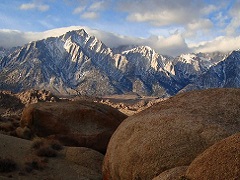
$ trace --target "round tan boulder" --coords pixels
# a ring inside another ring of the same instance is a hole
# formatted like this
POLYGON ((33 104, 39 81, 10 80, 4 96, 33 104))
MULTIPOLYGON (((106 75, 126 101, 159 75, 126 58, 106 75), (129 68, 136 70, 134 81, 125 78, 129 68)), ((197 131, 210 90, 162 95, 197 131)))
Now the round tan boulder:
POLYGON ((208 89, 210 90, 196 91, 180 94, 165 101, 159 103, 139 113, 124 120, 112 136, 108 146, 103 166, 103 175, 105 180, 132 179, 152 179, 164 171, 179 166, 188 166, 195 158, 199 154, 214 143, 235 133, 240 131, 240 89, 208 89))
POLYGON ((152 179, 153 180, 181 180, 181 177, 184 177, 185 174, 188 167, 189 166, 179 166, 181 167, 176 167, 165 171, 163 172, 158 176, 152 179))
POLYGON ((30 128, 32 132, 41 137, 47 137, 49 136, 58 140, 65 145, 74 146, 79 146, 91 148, 101 152, 105 152, 108 142, 112 134, 118 126, 126 117, 126 116, 115 109, 106 105, 101 104, 88 101, 73 101, 75 102, 42 103, 32 104, 25 108, 22 115, 21 120, 21 126, 22 128, 26 126, 30 128))
POLYGON ((197 157, 190 165, 187 171, 186 176, 187 178, 197 180, 205 180, 212 179, 210 180, 229 179, 239 179, 240 177, 240 133, 233 135, 217 143, 210 147, 197 157))

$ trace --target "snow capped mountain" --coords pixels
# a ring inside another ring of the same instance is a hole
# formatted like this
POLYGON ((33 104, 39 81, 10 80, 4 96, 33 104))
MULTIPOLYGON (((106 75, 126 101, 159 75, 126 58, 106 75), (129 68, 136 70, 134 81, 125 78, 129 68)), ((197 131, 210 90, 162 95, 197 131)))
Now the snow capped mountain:
MULTIPOLYGON (((229 58, 224 59, 227 55, 219 53, 211 53, 205 54, 201 53, 195 54, 184 54, 175 58, 159 54, 147 46, 122 46, 117 48, 111 49, 95 37, 88 34, 82 29, 75 31, 71 31, 59 37, 52 37, 38 41, 32 42, 5 55, 0 61, 0 89, 11 90, 17 92, 32 88, 44 88, 60 94, 73 94, 98 95, 96 96, 134 92, 142 95, 167 96, 174 95, 182 89, 190 84, 197 87, 194 83, 200 77, 229 58)), ((221 67, 218 73, 221 74, 221 67)), ((202 84, 198 86, 206 86, 202 84)))
MULTIPOLYGON (((99 88, 94 90, 99 92, 97 94, 106 93, 117 93, 117 90, 111 84, 104 82, 108 80, 108 75, 101 71, 101 67, 97 67, 93 64, 98 62, 100 60, 105 58, 111 53, 101 42, 97 42, 95 38, 89 36, 82 29, 80 31, 70 32, 58 38, 48 38, 44 40, 29 43, 2 60, 1 63, 2 70, 0 74, 1 80, 2 81, 1 85, 3 89, 10 87, 11 90, 18 91, 31 88, 45 88, 55 92, 66 94, 67 93, 74 93, 78 86, 82 87, 79 93, 83 93, 92 89, 92 85, 99 88), (82 83, 84 80, 84 86, 82 83)), ((92 94, 97 93, 91 91, 92 94)))
POLYGON ((187 85, 195 81, 197 77, 209 70, 210 67, 217 64, 218 63, 226 57, 227 55, 223 53, 215 52, 217 53, 203 53, 193 54, 195 53, 187 54, 183 54, 179 56, 174 59, 174 69, 177 81, 181 81, 183 84, 187 85))
POLYGON ((151 95, 154 91, 153 86, 160 86, 163 90, 161 95, 165 95, 173 91, 161 86, 161 79, 156 79, 154 74, 164 76, 164 79, 171 79, 165 71, 162 60, 165 60, 149 47, 143 47, 119 54, 114 54, 113 51, 95 37, 89 35, 83 30, 69 32, 57 38, 49 38, 27 44, 1 60, 0 65, 1 70, 0 75, 1 84, 0 89, 10 89, 14 91, 20 91, 31 88, 45 88, 58 93, 65 94, 73 94, 77 92, 82 94, 95 95, 99 95, 119 93, 129 92, 138 89, 139 84, 144 88, 139 93, 151 95), (135 69, 133 73, 133 66, 135 69))
POLYGON ((233 87, 231 88, 236 88, 240 87, 240 73, 239 75, 240 69, 240 50, 239 50, 231 52, 228 56, 218 63, 210 67, 206 72, 202 74, 192 83, 186 86, 183 90, 183 91, 187 91, 195 89, 217 88, 228 88, 233 87))

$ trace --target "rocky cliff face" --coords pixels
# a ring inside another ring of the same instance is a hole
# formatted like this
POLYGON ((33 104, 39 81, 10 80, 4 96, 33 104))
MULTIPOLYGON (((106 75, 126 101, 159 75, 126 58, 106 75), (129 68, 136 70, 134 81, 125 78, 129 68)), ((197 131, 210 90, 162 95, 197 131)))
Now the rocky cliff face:
POLYGON ((30 43, 3 57, 0 61, 0 89, 7 90, 11 90, 17 92, 33 88, 38 89, 44 88, 58 94, 71 94, 94 95, 99 96, 113 94, 120 94, 130 92, 134 92, 140 95, 152 95, 160 97, 174 95, 186 86, 194 83, 196 79, 209 70, 220 61, 224 58, 224 54, 201 54, 187 54, 174 58, 158 54, 152 48, 145 46, 123 46, 113 49, 108 48, 105 44, 93 36, 88 35, 83 29, 69 32, 59 37, 53 39, 53 37, 30 43))

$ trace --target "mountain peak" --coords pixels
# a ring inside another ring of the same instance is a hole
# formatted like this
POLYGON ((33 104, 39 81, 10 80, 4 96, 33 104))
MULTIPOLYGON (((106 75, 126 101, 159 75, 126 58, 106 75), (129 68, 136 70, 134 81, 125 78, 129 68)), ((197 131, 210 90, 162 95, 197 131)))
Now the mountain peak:
MULTIPOLYGON (((134 92, 143 95, 166 96, 175 94, 187 85, 192 83, 200 76, 210 70, 213 65, 219 64, 224 61, 221 59, 226 56, 218 53, 214 54, 193 54, 195 53, 181 55, 176 58, 160 55, 155 50, 148 46, 123 46, 113 50, 109 48, 97 38, 88 34, 83 28, 78 30, 70 31, 59 37, 52 37, 42 40, 32 42, 10 53, 10 55, 0 59, 0 89, 11 90, 17 92, 24 90, 33 88, 38 89, 44 88, 60 94, 74 94, 78 92, 85 95, 101 95, 118 94, 130 92, 134 92)), ((240 50, 236 50, 228 57, 235 61, 235 58, 240 59, 240 50)), ((216 71, 222 77, 220 71, 225 68, 221 67, 211 74, 212 76, 216 71)), ((234 71, 239 72, 237 68, 233 67, 234 71)), ((238 82, 235 78, 233 82, 236 84, 238 82)), ((230 64, 237 65, 238 61, 230 64)), ((1 48, 0 52, 5 51, 1 48)), ((228 65, 226 62, 221 64, 228 65)), ((229 85, 234 83, 225 83, 229 85)), ((236 72, 233 77, 237 76, 236 72)))
POLYGON ((80 30, 75 30, 69 31, 62 35, 61 38, 62 36, 64 40, 65 38, 65 40, 69 38, 69 37, 73 37, 77 36, 86 37, 88 36, 87 32, 83 29, 78 29, 80 30))

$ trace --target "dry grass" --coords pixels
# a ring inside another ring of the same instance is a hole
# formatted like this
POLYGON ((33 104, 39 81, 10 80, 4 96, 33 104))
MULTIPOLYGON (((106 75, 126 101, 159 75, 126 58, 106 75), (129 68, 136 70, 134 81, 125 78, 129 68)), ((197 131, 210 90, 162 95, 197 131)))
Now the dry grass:
POLYGON ((24 170, 29 173, 33 171, 34 170, 42 170, 46 168, 47 166, 47 162, 49 161, 45 158, 33 157, 29 158, 28 158, 25 163, 25 167, 24 170))
POLYGON ((49 140, 42 138, 36 138, 33 140, 32 147, 34 150, 35 148, 35 152, 37 156, 46 157, 56 157, 58 153, 57 151, 62 150, 63 148, 63 147, 60 143, 59 141, 55 140, 49 140))
POLYGON ((32 146, 30 146, 34 149, 38 149, 42 146, 44 145, 44 139, 42 138, 35 138, 32 143, 32 146))
POLYGON ((57 140, 48 140, 48 144, 49 144, 51 148, 58 151, 63 149, 63 147, 61 143, 57 140))
POLYGON ((44 147, 45 146, 41 147, 40 148, 36 150, 36 155, 42 157, 56 157, 57 155, 57 151, 51 148, 51 147, 46 146, 44 147))
POLYGON ((0 130, 7 132, 14 130, 14 128, 12 122, 1 122, 0 125, 0 130))

